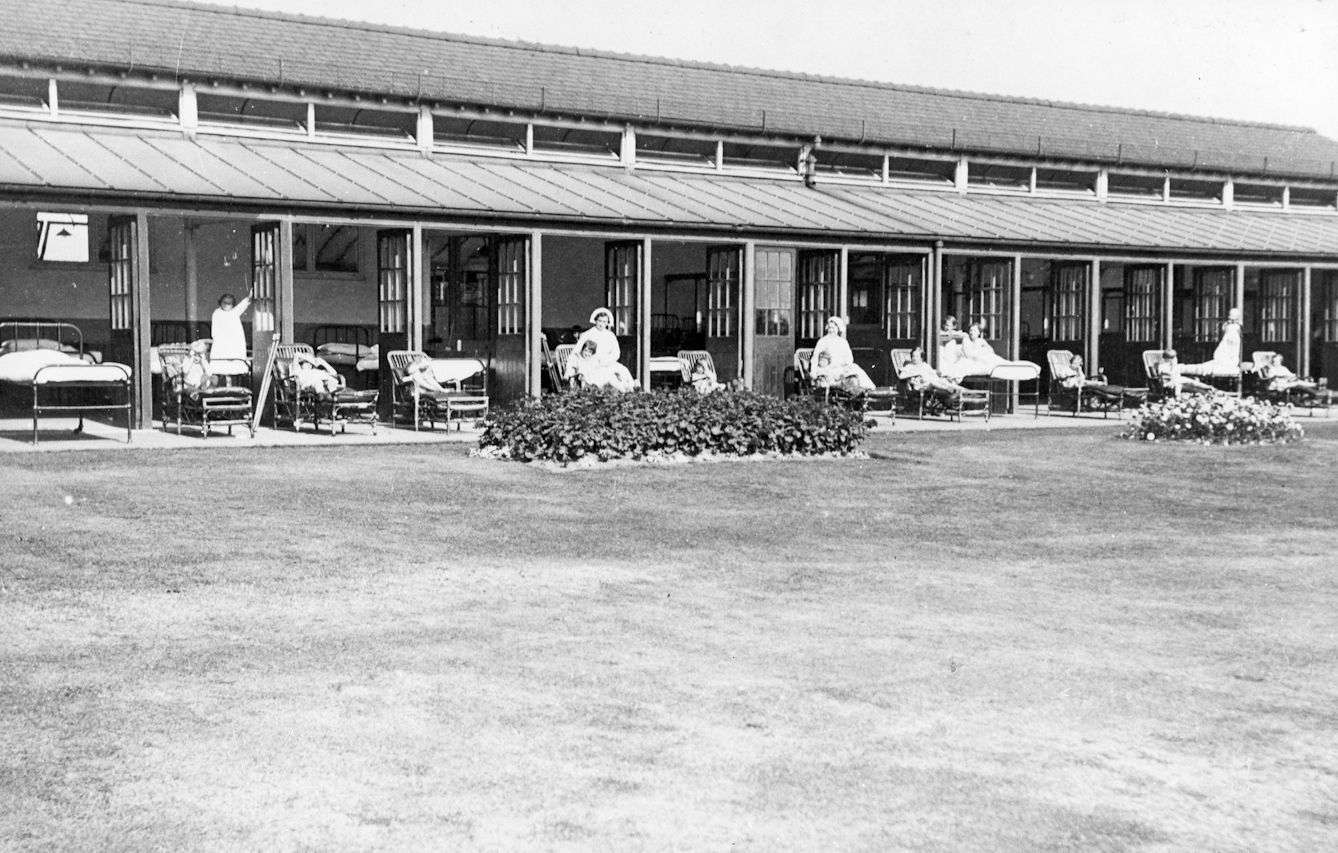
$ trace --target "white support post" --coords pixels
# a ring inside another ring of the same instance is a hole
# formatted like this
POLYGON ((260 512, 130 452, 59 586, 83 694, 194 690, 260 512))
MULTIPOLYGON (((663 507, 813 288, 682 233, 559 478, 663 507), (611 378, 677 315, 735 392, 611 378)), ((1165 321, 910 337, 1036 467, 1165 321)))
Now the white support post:
POLYGON ((51 116, 55 117, 59 115, 59 102, 58 85, 55 79, 48 80, 48 105, 51 116))
POLYGON ((1234 208, 1234 182, 1231 177, 1227 177, 1223 183, 1221 195, 1222 206, 1229 211, 1234 208))
POLYGON ((194 138, 198 130, 198 106, 195 86, 191 81, 183 79, 179 91, 178 119, 184 135, 188 138, 194 138))
POLYGON ((1297 369, 1298 375, 1303 377, 1311 375, 1312 320, 1311 315, 1311 306, 1312 268, 1308 266, 1303 267, 1300 307, 1301 316, 1297 331, 1299 340, 1299 365, 1297 369))
POLYGON ((636 159, 636 133, 634 129, 631 125, 625 125, 621 136, 619 156, 621 164, 626 168, 631 169, 635 167, 636 159))
POLYGON ((1033 166, 1030 170, 1029 181, 1029 193, 1033 195, 1037 194, 1037 168, 1033 166))
POLYGON ((529 395, 535 398, 540 397, 542 392, 542 377, 544 366, 541 362, 542 351, 539 341, 542 331, 542 232, 535 231, 530 234, 529 247, 529 298, 528 302, 529 316, 526 328, 526 348, 525 352, 529 395))
POLYGON ((427 318, 424 311, 423 286, 424 282, 423 267, 424 254, 423 247, 423 229, 421 223, 414 223, 411 229, 409 244, 409 281, 407 329, 407 349, 412 350, 424 350, 423 329, 427 318))
POLYGON ((294 224, 291 218, 285 218, 279 221, 277 256, 277 268, 275 272, 275 312, 277 316, 276 333, 280 342, 290 344, 295 342, 294 327, 295 312, 294 307, 294 249, 293 230, 294 224))
POLYGON ((433 151, 435 137, 434 126, 434 118, 430 108, 425 105, 420 105, 417 119, 416 136, 417 149, 424 154, 429 154, 433 151))
POLYGON ((742 375, 744 387, 752 391, 754 387, 755 331, 756 280, 755 276, 756 244, 752 240, 745 243, 744 258, 744 267, 742 279, 743 291, 740 329, 741 333, 743 353, 742 375))
POLYGON ((524 153, 526 157, 534 157, 534 125, 530 123, 526 125, 524 149, 524 153))
POLYGON ((882 165, 881 182, 886 185, 890 183, 890 155, 884 155, 882 159, 882 165))
POLYGON ((1290 186, 1285 184, 1282 188, 1281 205, 1283 210, 1288 210, 1290 206, 1290 186))
POLYGON ((651 378, 650 367, 651 350, 652 268, 652 239, 644 238, 640 253, 641 267, 639 277, 640 292, 638 294, 638 344, 640 351, 638 361, 641 383, 643 390, 649 391, 651 378))
POLYGON ((837 306, 839 315, 848 321, 850 315, 848 274, 849 270, 849 247, 844 245, 839 250, 839 266, 836 293, 837 306))
POLYGON ((954 185, 957 192, 964 194, 968 191, 969 179, 969 165, 966 157, 960 157, 955 168, 954 185))
POLYGON ((190 331, 190 336, 194 337, 194 330, 199 318, 198 301, 198 248, 197 243, 199 226, 188 219, 183 222, 183 234, 185 293, 185 315, 190 331))
POLYGON ((723 140, 718 140, 716 145, 715 164, 716 171, 723 171, 724 167, 724 144, 723 140))
POLYGON ((306 129, 308 138, 314 139, 316 135, 315 102, 307 102, 307 109, 306 129))
POLYGON ((1162 192, 1162 197, 1161 199, 1163 203, 1169 203, 1171 196, 1171 180, 1169 174, 1164 178, 1162 192))
POLYGON ((1094 187, 1096 198, 1100 201, 1107 201, 1109 194, 1109 171, 1106 169, 1100 169, 1097 173, 1094 187))
MULTIPOLYGON (((1243 316, 1244 307, 1245 283, 1246 268, 1244 263, 1238 263, 1235 270, 1232 307, 1241 310, 1243 316)), ((1242 315, 1242 323, 1244 318, 1242 315)))
POLYGON ((1093 258, 1091 262, 1088 298, 1088 348, 1087 360, 1089 372, 1095 372, 1099 370, 1100 364, 1100 351, 1099 342, 1102 325, 1102 317, 1101 262, 1099 258, 1093 258))
POLYGON ((929 292, 924 296, 926 320, 924 331, 927 354, 932 366, 939 367, 939 339, 938 328, 941 322, 941 300, 943 276, 943 241, 936 241, 933 249, 931 274, 929 278, 929 292))
POLYGON ((1169 349, 1173 347, 1174 299, 1174 262, 1167 262, 1166 267, 1161 309, 1162 315, 1162 350, 1169 349))

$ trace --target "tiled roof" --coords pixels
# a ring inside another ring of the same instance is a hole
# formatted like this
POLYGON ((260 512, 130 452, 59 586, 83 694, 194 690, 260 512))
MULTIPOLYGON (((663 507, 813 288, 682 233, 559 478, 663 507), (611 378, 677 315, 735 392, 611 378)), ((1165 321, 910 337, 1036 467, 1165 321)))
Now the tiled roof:
POLYGON ((87 198, 224 208, 242 205, 292 212, 421 216, 654 231, 744 233, 785 238, 825 236, 851 240, 978 243, 1068 248, 1076 250, 1324 257, 1338 260, 1338 215, 1191 209, 1087 200, 1048 200, 821 184, 810 190, 802 182, 625 170, 617 168, 422 155, 415 152, 206 136, 191 140, 176 132, 85 128, 44 123, 0 122, 0 193, 87 198))
POLYGON ((1338 143, 1306 129, 955 92, 507 42, 166 0, 4 0, 5 27, 0 32, 0 57, 246 80, 649 122, 690 125, 975 152, 1107 161, 1168 168, 1202 168, 1237 173, 1338 178, 1338 143))

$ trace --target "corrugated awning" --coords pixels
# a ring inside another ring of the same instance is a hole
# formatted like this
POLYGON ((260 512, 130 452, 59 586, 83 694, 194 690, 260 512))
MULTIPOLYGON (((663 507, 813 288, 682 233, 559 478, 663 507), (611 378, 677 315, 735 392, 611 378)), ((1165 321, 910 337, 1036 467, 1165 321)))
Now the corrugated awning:
POLYGON ((827 184, 808 189, 799 182, 484 158, 470 159, 405 151, 202 135, 192 141, 177 133, 14 122, 0 124, 0 193, 133 199, 143 203, 253 206, 414 216, 471 217, 668 230, 718 230, 802 236, 1052 246, 1060 248, 1338 256, 1338 215, 1199 209, 1128 203, 980 195, 827 184))

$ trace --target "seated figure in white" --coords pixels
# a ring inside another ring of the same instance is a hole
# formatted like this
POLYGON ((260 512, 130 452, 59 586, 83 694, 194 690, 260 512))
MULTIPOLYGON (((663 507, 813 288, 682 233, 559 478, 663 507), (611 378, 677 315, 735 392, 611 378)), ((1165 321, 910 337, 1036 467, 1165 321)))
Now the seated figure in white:
POLYGON ((947 403, 954 403, 964 389, 960 385, 944 376, 925 361, 923 348, 917 346, 911 351, 909 361, 900 368, 899 376, 912 390, 929 392, 932 396, 947 403))
POLYGON ((709 370, 704 361, 697 361, 693 366, 690 373, 691 385, 697 393, 704 395, 712 393, 724 387, 718 380, 713 371, 709 370))
POLYGON ((832 317, 827 321, 825 334, 815 344, 810 363, 810 375, 815 387, 837 387, 854 394, 860 394, 875 388, 874 383, 854 361, 853 353, 845 337, 846 324, 844 318, 832 317))
POLYGON ((1181 372, 1186 375, 1211 376, 1239 376, 1241 368, 1241 310, 1233 307, 1228 314, 1228 318, 1222 326, 1222 337, 1214 352, 1212 359, 1206 362, 1180 365, 1181 372))
POLYGON ((293 378, 299 392, 309 392, 324 395, 332 394, 345 386, 344 380, 333 367, 323 359, 303 352, 296 352, 293 358, 291 368, 293 378))
POLYGON ((1269 363, 1263 366, 1260 374, 1267 382, 1268 390, 1279 393, 1289 392, 1295 394, 1299 394, 1312 400, 1328 401, 1332 400, 1333 392, 1319 387, 1318 383, 1312 380, 1299 378, 1295 373, 1284 365, 1282 353, 1275 353, 1269 363))
POLYGON ((1200 381, 1184 375, 1175 350, 1169 349, 1163 352, 1162 360, 1157 364, 1157 371, 1164 388, 1177 396, 1181 396, 1185 394, 1200 394, 1207 395, 1216 393, 1217 389, 1200 381))
POLYGON ((942 373, 949 378, 959 382, 967 376, 989 376, 994 369, 1001 365, 1027 366, 1037 377, 1040 373, 1039 365, 1029 361, 1010 361, 997 355, 988 341, 983 336, 981 323, 973 322, 968 327, 966 338, 961 341, 959 356, 950 364, 944 359, 942 373))
POLYGON ((621 351, 616 336, 610 330, 613 324, 613 314, 606 308, 598 308, 589 319, 593 325, 579 336, 574 349, 568 360, 565 379, 575 377, 585 386, 607 388, 623 393, 632 391, 639 387, 626 367, 619 362, 621 351))

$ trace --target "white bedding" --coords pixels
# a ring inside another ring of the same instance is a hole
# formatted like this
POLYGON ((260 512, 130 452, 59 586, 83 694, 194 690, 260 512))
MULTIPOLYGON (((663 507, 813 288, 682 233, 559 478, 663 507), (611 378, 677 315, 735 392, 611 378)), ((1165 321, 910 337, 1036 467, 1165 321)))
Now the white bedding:
POLYGON ((474 376, 484 371, 486 367, 480 360, 469 358, 453 358, 449 359, 434 359, 431 363, 433 375, 437 382, 443 384, 451 384, 474 376))
POLYGON ((88 363, 77 356, 54 349, 36 348, 7 353, 0 356, 0 381, 29 384, 36 380, 38 384, 51 384, 55 383, 121 381, 130 375, 129 368, 116 364, 97 365, 88 363), (59 367, 42 372, 39 377, 39 371, 49 367, 59 367))
POLYGON ((379 345, 374 345, 369 348, 364 348, 361 357, 358 358, 355 369, 360 372, 373 371, 379 371, 379 345))
MULTIPOLYGON (((78 350, 73 346, 49 339, 16 338, 0 342, 0 356, 20 352, 36 350, 47 350, 63 352, 69 354, 77 354, 78 350)), ((100 351, 86 351, 82 359, 89 363, 101 363, 101 355, 100 351)))

